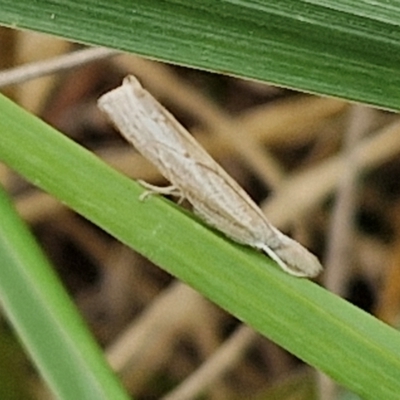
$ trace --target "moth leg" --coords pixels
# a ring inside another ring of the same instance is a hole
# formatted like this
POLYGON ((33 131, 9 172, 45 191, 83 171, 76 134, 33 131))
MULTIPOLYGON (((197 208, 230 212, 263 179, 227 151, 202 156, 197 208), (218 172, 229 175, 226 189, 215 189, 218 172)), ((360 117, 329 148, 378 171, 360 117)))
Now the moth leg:
POLYGON ((147 190, 139 196, 140 201, 144 201, 146 198, 154 194, 168 195, 177 197, 179 198, 178 203, 180 204, 184 199, 184 197, 182 193, 176 186, 172 185, 166 186, 167 187, 162 187, 150 184, 147 182, 140 180, 137 181, 147 190))

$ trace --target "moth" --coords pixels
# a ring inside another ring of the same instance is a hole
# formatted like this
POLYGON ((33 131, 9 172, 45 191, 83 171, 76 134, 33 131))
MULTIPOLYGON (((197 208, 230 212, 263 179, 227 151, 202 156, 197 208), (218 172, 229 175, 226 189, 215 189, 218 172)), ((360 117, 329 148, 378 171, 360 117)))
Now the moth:
POLYGON ((170 182, 171 186, 161 188, 145 185, 152 191, 164 194, 173 194, 187 199, 192 206, 195 213, 207 223, 235 241, 263 251, 274 260, 283 270, 292 275, 300 277, 314 277, 323 269, 317 258, 296 241, 283 234, 271 224, 260 209, 247 194, 200 145, 192 136, 149 92, 145 90, 134 76, 127 76, 121 86, 103 95, 98 101, 98 106, 109 118, 125 138, 129 142, 145 157, 155 165, 166 179, 170 182))

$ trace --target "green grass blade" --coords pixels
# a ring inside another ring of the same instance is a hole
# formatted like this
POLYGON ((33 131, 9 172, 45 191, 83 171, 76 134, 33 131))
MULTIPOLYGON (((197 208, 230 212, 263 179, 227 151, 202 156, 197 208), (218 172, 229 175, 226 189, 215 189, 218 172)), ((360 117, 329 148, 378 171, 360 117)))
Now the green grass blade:
POLYGON ((374 2, 372 7, 368 2, 358 0, 283 1, 273 2, 254 0, 243 1, 211 0, 192 2, 177 0, 158 1, 120 0, 111 2, 107 0, 67 0, 60 2, 49 0, 0 0, 0 24, 45 32, 65 37, 75 41, 108 46, 184 65, 257 79, 306 91, 332 95, 393 109, 400 109, 400 21, 400 4, 396 2, 374 2))
POLYGON ((262 333, 310 364, 324 371, 344 386, 359 394, 365 399, 397 399, 400 392, 400 335, 393 329, 309 281, 294 278, 280 271, 271 260, 252 250, 233 243, 201 224, 177 207, 162 198, 152 197, 143 203, 139 201, 140 187, 106 165, 96 157, 5 98, 0 96, 0 159, 35 184, 57 197, 69 206, 183 281, 188 283, 215 302, 262 333))
MULTIPOLYGON (((83 323, 82 319, 29 232, 12 207, 4 191, 0 188, 0 303, 17 332, 22 342, 50 387, 59 399, 78 399, 82 400, 103 399, 128 399, 127 395, 109 367, 97 345, 83 323)), ((1 134, 5 133, 2 126, 1 134)))

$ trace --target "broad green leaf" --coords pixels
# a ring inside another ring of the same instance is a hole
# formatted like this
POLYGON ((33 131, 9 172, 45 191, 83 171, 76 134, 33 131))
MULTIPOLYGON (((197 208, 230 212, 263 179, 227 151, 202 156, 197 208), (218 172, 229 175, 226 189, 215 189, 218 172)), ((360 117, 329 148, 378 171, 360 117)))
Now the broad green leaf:
POLYGON ((366 399, 397 399, 400 392, 400 335, 393 329, 308 280, 294 278, 284 273, 268 258, 257 252, 234 243, 200 223, 196 219, 164 199, 153 197, 142 203, 139 199, 142 188, 106 165, 95 156, 3 97, 0 97, 0 159, 33 183, 57 197, 64 203, 183 281, 189 284, 234 315, 308 363, 325 372, 343 385, 366 399))
POLYGON ((78 42, 113 47, 170 62, 265 81, 306 91, 336 96, 393 109, 400 109, 400 28, 400 4, 396 1, 330 0, 298 1, 288 0, 273 1, 257 0, 206 0, 193 2, 180 0, 151 1, 129 0, 66 0, 62 1, 44 0, 0 0, 0 24, 58 35, 78 42))

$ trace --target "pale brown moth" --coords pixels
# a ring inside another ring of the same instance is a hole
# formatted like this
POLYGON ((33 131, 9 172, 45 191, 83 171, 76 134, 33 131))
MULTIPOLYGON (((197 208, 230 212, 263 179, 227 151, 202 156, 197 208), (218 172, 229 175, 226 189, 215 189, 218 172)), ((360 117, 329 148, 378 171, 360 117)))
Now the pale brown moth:
POLYGON ((147 91, 143 88, 134 76, 127 76, 121 86, 103 95, 98 102, 100 109, 105 112, 126 139, 145 157, 155 165, 171 185, 165 188, 154 187, 147 185, 152 191, 177 195, 188 200, 193 207, 194 212, 209 224, 237 242, 262 250, 280 265, 282 269, 290 274, 301 277, 314 277, 323 269, 317 258, 297 242, 282 233, 271 224, 259 208, 247 194, 197 142, 185 128, 147 91))

